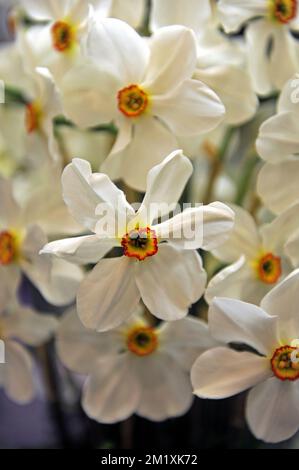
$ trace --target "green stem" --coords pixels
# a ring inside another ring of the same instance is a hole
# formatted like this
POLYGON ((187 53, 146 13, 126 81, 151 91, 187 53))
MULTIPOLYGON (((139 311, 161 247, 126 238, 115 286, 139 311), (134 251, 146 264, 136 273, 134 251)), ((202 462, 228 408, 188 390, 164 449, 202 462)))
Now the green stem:
POLYGON ((228 127, 225 133, 220 147, 212 161, 212 163, 209 180, 204 198, 204 204, 208 204, 211 200, 213 193, 215 183, 222 169, 225 158, 230 146, 232 139, 234 135, 235 129, 234 127, 228 127))
POLYGON ((251 184, 253 174, 257 164, 259 161, 259 157, 254 153, 250 155, 245 163, 240 180, 238 185, 236 198, 235 200, 235 204, 242 206, 243 204, 251 184))

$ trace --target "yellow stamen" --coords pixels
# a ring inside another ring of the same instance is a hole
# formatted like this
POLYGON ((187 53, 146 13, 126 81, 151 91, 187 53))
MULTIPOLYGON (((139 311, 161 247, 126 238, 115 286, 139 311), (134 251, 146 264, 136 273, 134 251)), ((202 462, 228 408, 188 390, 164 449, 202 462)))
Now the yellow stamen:
POLYGON ((130 351, 135 354, 139 356, 146 356, 151 354, 157 349, 158 345, 158 337, 156 332, 154 328, 142 326, 137 326, 139 327, 135 327, 128 332, 127 339, 127 346, 130 351))
POLYGON ((19 255, 19 241, 17 235, 10 231, 2 231, 0 234, 0 265, 5 266, 9 265, 15 262, 19 255))
POLYGON ((268 0, 269 5, 268 7, 270 18, 276 22, 283 24, 287 24, 295 18, 297 14, 297 0, 268 0))
POLYGON ((134 84, 119 91, 117 96, 118 102, 118 108, 125 116, 130 117, 137 117, 144 113, 147 108, 149 103, 149 99, 148 94, 137 85, 134 84))
POLYGON ((282 274, 281 258, 276 256, 272 253, 266 253, 260 257, 253 263, 253 267, 257 274, 259 279, 263 282, 267 284, 274 284, 278 281, 282 274))
POLYGON ((41 117, 42 113, 40 104, 37 102, 31 102, 26 105, 25 118, 25 123, 28 134, 32 133, 38 129, 40 125, 41 117))
POLYGON ((65 20, 55 22, 52 28, 51 32, 52 36, 52 43, 55 50, 59 52, 65 52, 70 51, 73 47, 76 41, 76 31, 75 27, 65 20))
POLYGON ((140 261, 142 261, 148 257, 155 255, 158 251, 158 242, 156 233, 148 227, 146 228, 139 228, 138 226, 133 230, 128 233, 122 238, 121 244, 124 249, 124 255, 130 257, 136 258, 140 261))
MULTIPOLYGON (((294 347, 287 345, 279 348, 275 350, 273 355, 271 359, 271 366, 272 370, 276 377, 283 381, 289 380, 290 381, 296 381, 299 377, 299 363, 293 361, 292 354, 298 350, 294 347)), ((299 354, 296 355, 299 357, 299 354)))

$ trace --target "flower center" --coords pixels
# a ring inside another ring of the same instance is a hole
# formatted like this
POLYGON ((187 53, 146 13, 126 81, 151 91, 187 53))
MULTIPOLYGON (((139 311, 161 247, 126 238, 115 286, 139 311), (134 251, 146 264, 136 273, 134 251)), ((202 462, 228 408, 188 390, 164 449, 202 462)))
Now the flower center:
POLYGON ((3 231, 1 232, 0 233, 0 265, 4 265, 5 266, 13 263, 15 260, 17 256, 18 252, 18 247, 16 238, 11 232, 7 231, 3 231))
POLYGON ((131 85, 123 89, 118 92, 118 107, 120 111, 128 117, 136 117, 144 113, 148 106, 149 101, 148 94, 144 91, 137 85, 131 85))
POLYGON ((51 33, 52 35, 52 42, 53 46, 58 52, 62 52, 69 51, 72 47, 75 41, 75 34, 74 27, 65 21, 57 21, 52 27, 51 33))
POLYGON ((157 349, 158 345, 158 337, 154 329, 150 327, 137 327, 129 331, 127 339, 127 346, 130 351, 135 354, 139 356, 146 356, 152 353, 157 349))
POLYGON ((299 350, 298 348, 287 345, 275 350, 271 360, 271 366, 274 373, 276 377, 283 381, 288 380, 293 381, 299 379, 299 350))
POLYGON ((143 261, 147 257, 155 255, 158 251, 158 242, 157 237, 155 231, 150 229, 149 227, 145 228, 140 228, 137 226, 136 228, 125 235, 122 239, 121 244, 124 249, 124 254, 125 256, 137 258, 139 261, 143 261))
POLYGON ((296 17, 297 11, 297 0, 269 0, 269 9, 271 18, 280 23, 284 24, 288 23, 296 17))
POLYGON ((274 284, 278 281, 281 276, 282 272, 281 263, 281 258, 276 256, 271 253, 267 253, 267 254, 263 256, 258 260, 258 264, 257 269, 260 280, 267 284, 274 284))
POLYGON ((25 118, 25 124, 28 135, 29 134, 37 130, 39 126, 41 117, 41 110, 40 105, 36 102, 31 102, 33 103, 29 103, 26 105, 25 118))

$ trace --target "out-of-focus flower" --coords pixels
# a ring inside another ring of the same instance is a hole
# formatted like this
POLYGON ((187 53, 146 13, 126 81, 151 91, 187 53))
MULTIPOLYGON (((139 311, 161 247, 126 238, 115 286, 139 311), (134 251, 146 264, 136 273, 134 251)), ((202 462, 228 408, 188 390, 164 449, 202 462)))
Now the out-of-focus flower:
POLYGON ((184 0, 153 0, 151 16, 151 29, 155 31, 164 26, 175 25, 179 24, 187 27, 193 29, 195 33, 200 33, 212 16, 212 6, 210 0, 188 0, 188 3, 184 0))
POLYGON ((137 28, 141 26, 146 13, 146 0, 91 0, 90 3, 94 6, 95 14, 102 18, 107 17, 111 17, 119 19, 127 23, 134 28, 137 28))
POLYGON ((154 327, 151 326, 139 316, 135 315, 120 328, 106 333, 98 333, 87 330, 83 327, 76 314, 72 312, 65 317, 59 329, 57 343, 59 356, 64 364, 74 371, 88 376, 83 391, 83 408, 90 417, 104 423, 113 423, 127 418, 134 413, 154 421, 159 421, 184 414, 192 404, 192 391, 188 374, 197 354, 216 345, 214 340, 210 337, 207 326, 203 321, 188 317, 179 321, 154 327))
POLYGON ((219 32, 214 32, 214 29, 209 28, 199 41, 199 54, 194 78, 201 81, 211 88, 219 97, 223 103, 226 109, 225 122, 231 125, 239 125, 251 119, 257 111, 258 105, 258 100, 256 94, 253 89, 252 81, 248 73, 244 68, 245 58, 237 44, 229 43, 225 48, 225 43, 229 41, 225 38, 220 36, 219 32), (240 63, 237 59, 232 65, 232 59, 236 53, 240 58, 240 63), (241 60, 242 54, 244 59, 241 60))
POLYGON ((279 213, 285 210, 295 202, 299 200, 299 163, 298 159, 299 147, 299 124, 298 75, 287 82, 280 96, 278 103, 278 111, 276 115, 272 117, 262 124, 257 142, 257 150, 261 157, 267 162, 262 169, 259 175, 257 185, 257 190, 265 205, 275 213, 279 213))
POLYGON ((281 89, 286 81, 298 68, 299 52, 295 37, 291 36, 291 31, 297 31, 299 26, 298 16, 299 10, 297 0, 246 0, 220 0, 218 4, 219 17, 227 33, 236 32, 250 20, 245 32, 248 51, 248 64, 255 90, 262 95, 269 94, 274 88, 281 89))
POLYGON ((0 340, 4 342, 5 363, 0 364, 0 387, 3 387, 6 393, 10 399, 20 404, 24 404, 30 402, 34 397, 36 393, 33 374, 34 370, 34 364, 30 353, 26 350, 25 346, 31 346, 36 347, 41 345, 51 338, 58 325, 57 321, 53 316, 46 314, 39 314, 28 308, 21 307, 15 303, 9 304, 4 307, 1 302, 0 325, 0 340))
POLYGON ((86 31, 89 17, 89 2, 85 0, 39 0, 38 2, 34 0, 21 0, 20 4, 26 11, 32 19, 46 22, 45 24, 31 28, 26 33, 27 40, 30 44, 38 66, 47 67, 57 80, 80 59, 80 43, 86 31))
POLYGON ((64 199, 74 218, 95 234, 53 242, 44 247, 42 253, 51 254, 75 263, 98 263, 82 283, 77 296, 78 313, 85 326, 103 331, 116 327, 128 319, 141 298, 150 311, 159 318, 166 320, 176 320, 186 316, 189 306, 201 297, 204 291, 206 280, 206 274, 202 266, 201 258, 195 250, 199 248, 210 250, 223 243, 233 226, 234 212, 223 204, 218 202, 205 206, 190 208, 161 223, 157 223, 157 218, 167 214, 174 209, 192 172, 191 162, 177 150, 149 172, 147 182, 147 191, 142 204, 137 213, 127 202, 124 195, 105 174, 92 174, 88 162, 76 159, 64 171, 62 179, 64 199), (117 258, 100 260, 115 246, 123 248, 123 256, 117 258), (110 208, 113 210, 107 215, 103 214, 110 208))
POLYGON ((289 245, 299 233, 299 203, 290 208, 270 223, 257 227, 255 221, 248 212, 238 206, 232 206, 236 216, 236 223, 229 240, 212 252, 217 258, 226 263, 234 263, 219 272, 209 283, 206 293, 206 298, 210 303, 214 297, 225 296, 253 303, 259 303, 266 293, 287 276, 298 264, 298 255, 291 256, 289 245))
POLYGON ((39 251, 47 242, 47 237, 41 228, 34 222, 26 207, 19 206, 14 197, 11 183, 0 178, 1 207, 0 212, 0 304, 15 295, 23 272, 34 284, 47 301, 55 305, 67 305, 74 300, 77 288, 82 276, 81 270, 67 263, 40 256, 39 251))
POLYGON ((146 176, 150 168, 161 162, 164 156, 177 148, 176 135, 197 135, 215 128, 224 117, 224 107, 215 93, 201 82, 192 78, 197 63, 196 40, 191 30, 180 26, 162 28, 147 42, 125 23, 114 19, 93 22, 87 38, 85 50, 88 62, 69 71, 65 76, 61 85, 65 112, 78 126, 87 127, 113 121, 119 130, 115 145, 102 167, 102 171, 108 174, 113 180, 122 178, 127 184, 141 191, 145 190, 146 176))
POLYGON ((229 344, 234 343, 245 344, 256 352, 242 352, 227 348, 215 348, 202 354, 194 364, 191 374, 195 394, 202 398, 220 399, 231 396, 253 387, 249 394, 246 409, 247 423, 255 436, 268 442, 278 442, 288 439, 298 431, 299 425, 299 318, 298 314, 299 290, 299 271, 297 270, 271 291, 262 301, 260 307, 229 298, 216 298, 209 311, 209 326, 211 334, 219 341, 229 344))

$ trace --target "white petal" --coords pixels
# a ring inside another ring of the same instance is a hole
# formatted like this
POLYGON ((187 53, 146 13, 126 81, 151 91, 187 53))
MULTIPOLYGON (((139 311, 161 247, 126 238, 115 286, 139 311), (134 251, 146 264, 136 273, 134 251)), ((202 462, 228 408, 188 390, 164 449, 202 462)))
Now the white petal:
POLYGON ((278 113, 289 112, 295 112, 296 114, 299 112, 298 107, 298 75, 297 73, 291 77, 286 83, 281 92, 278 101, 278 113))
POLYGON ((293 436, 297 431, 299 427, 299 392, 298 381, 293 383, 287 381, 285 382, 281 381, 275 377, 269 379, 265 382, 258 385, 250 391, 247 402, 246 415, 247 421, 251 430, 256 437, 267 442, 275 443, 283 441, 293 436))
POLYGON ((40 254, 48 254, 56 256, 72 263, 85 264, 96 263, 108 253, 117 244, 116 240, 108 238, 100 238, 95 235, 78 237, 77 237, 55 241, 48 244, 41 250, 40 254))
POLYGON ((274 28, 273 33, 273 38, 272 49, 270 57, 270 66, 269 71, 276 89, 281 89, 289 78, 298 70, 299 63, 297 56, 297 40, 293 38, 288 29, 284 28, 274 28), (280 66, 283 62, 283 67, 280 66))
POLYGON ((29 275, 30 278, 40 291, 43 297, 50 303, 56 306, 65 306, 74 302, 79 285, 83 277, 83 272, 79 267, 59 259, 53 259, 50 273, 48 279, 44 279, 41 274, 41 273, 36 272, 36 276, 29 275), (40 279, 37 277, 40 274, 40 279))
POLYGON ((57 348, 59 356, 62 361, 67 367, 76 372, 82 374, 86 374, 90 372, 98 359, 108 358, 118 353, 122 345, 122 338, 117 330, 107 333, 99 333, 85 328, 78 317, 76 311, 71 311, 65 315, 60 325, 57 336, 57 348))
POLYGON ((297 233, 291 237, 288 241, 285 246, 285 252, 290 260, 293 266, 298 267, 299 265, 299 234, 297 230, 297 233))
POLYGON ((187 209, 167 221, 154 227, 159 239, 163 239, 170 240, 172 244, 179 246, 185 249, 197 249, 201 248, 205 250, 210 250, 224 243, 232 229, 234 224, 234 212, 227 206, 218 202, 210 204, 210 205, 187 209))
POLYGON ((54 333, 58 325, 58 321, 51 315, 44 313, 38 313, 30 309, 17 306, 14 306, 10 315, 4 318, 5 336, 9 338, 16 338, 27 345, 34 346, 39 346, 49 340, 54 333))
POLYGON ((10 266, 0 266, 0 312, 4 306, 8 304, 9 300, 15 297, 19 284, 21 280, 21 272, 19 266, 12 265, 10 266))
POLYGON ((140 299, 140 295, 137 288, 134 276, 134 261, 124 256, 119 258, 101 260, 81 284, 77 298, 77 305, 79 317, 85 326, 100 331, 105 331, 116 327, 123 323, 130 317, 137 305, 140 299))
POLYGON ((146 181, 147 175, 151 168, 160 163, 169 154, 178 148, 177 141, 171 132, 159 121, 151 116, 144 116, 136 120, 133 131, 133 137, 131 143, 122 151, 116 154, 110 154, 100 169, 113 178, 117 175, 123 179, 129 186, 143 193, 146 188, 146 181))
POLYGON ((89 2, 87 2, 80 0, 73 0, 70 2, 68 7, 69 9, 68 15, 73 23, 77 25, 81 25, 84 21, 88 19, 89 7, 89 2))
POLYGON ((119 90, 120 84, 114 77, 103 71, 98 64, 89 64, 79 65, 72 68, 64 76, 61 85, 63 104, 65 114, 77 125, 83 128, 95 126, 112 121, 117 115, 117 91, 119 90))
POLYGON ((17 203, 14 198, 12 185, 10 181, 4 179, 4 178, 0 177, 0 198, 1 202, 0 209, 0 222, 2 227, 7 228, 13 227, 14 228, 19 225, 20 221, 19 222, 20 216, 20 209, 17 203))
POLYGON ((230 205, 235 214, 235 222, 234 227, 229 237, 228 241, 221 245, 220 247, 213 251, 213 254, 222 261, 230 263, 235 261, 243 255, 250 259, 255 259, 259 251, 260 251, 261 241, 256 224, 252 216, 247 211, 240 207, 234 205, 230 205))
POLYGON ((182 194, 188 180, 193 172, 193 168, 191 162, 183 154, 181 150, 177 150, 164 159, 162 162, 151 169, 148 174, 147 179, 146 193, 141 206, 137 214, 143 219, 144 218, 148 221, 149 225, 159 216, 161 217, 169 213, 170 211, 166 209, 166 211, 161 210, 163 205, 168 206, 176 205, 182 194))
POLYGON ((164 96, 152 96, 152 112, 166 123, 170 128, 174 134, 184 136, 191 136, 211 131, 221 122, 225 114, 225 109, 222 103, 216 94, 210 88, 199 80, 186 80, 171 93, 164 96))
POLYGON ((153 0, 151 19, 151 29, 154 31, 164 26, 180 24, 190 28, 199 33, 201 27, 204 26, 209 19, 212 13, 210 2, 210 0, 201 0, 200 6, 199 8, 198 0, 188 0, 187 4, 185 0, 153 0))
POLYGON ((159 338, 160 349, 166 352, 176 359, 181 364, 183 368, 189 371, 196 358, 205 350, 218 346, 218 343, 210 334, 207 323, 196 318, 189 316, 181 320, 174 322, 164 323, 159 329, 159 338))
POLYGON ((252 267, 243 256, 239 260, 223 269, 214 276, 209 283, 206 291, 205 298, 208 303, 211 303, 214 297, 225 297, 243 300, 243 301, 259 305, 262 299, 271 288, 272 286, 260 281, 252 267))
POLYGON ((30 402, 34 397, 33 371, 32 370, 32 359, 24 347, 13 341, 9 341, 6 345, 6 359, 3 384, 7 394, 15 403, 24 404, 30 402))
POLYGON ((147 65, 149 52, 146 42, 142 39, 134 29, 124 22, 116 19, 108 18, 101 21, 94 22, 91 26, 87 39, 87 45, 86 47, 87 55, 100 65, 101 71, 110 75, 113 79, 118 81, 120 89, 131 84, 140 84, 144 77, 145 69, 147 65))
POLYGON ((260 128, 259 135, 256 145, 259 155, 265 160, 271 163, 283 162, 288 156, 296 156, 299 152, 299 126, 298 113, 290 111, 291 112, 282 112, 264 122, 260 128))
POLYGON ((232 65, 216 65, 202 69, 197 69, 194 78, 203 82, 207 85, 217 94, 224 105, 226 111, 225 120, 228 124, 235 125, 239 125, 247 121, 253 117, 258 107, 258 100, 256 94, 254 93, 252 84, 248 73, 232 65), (238 86, 242 82, 242 87, 238 86))
POLYGON ((299 200, 299 187, 298 183, 299 179, 299 161, 294 160, 290 160, 277 164, 273 165, 269 163, 264 165, 258 176, 257 185, 257 192, 265 206, 275 213, 280 213, 288 208, 293 204, 299 200))
POLYGON ((295 204, 275 218, 271 223, 263 225, 260 229, 261 234, 263 238, 263 245, 266 249, 275 253, 278 255, 282 255, 287 252, 288 240, 292 239, 292 237, 297 235, 299 230, 299 203, 295 204))
POLYGON ((86 382, 83 392, 83 406, 84 410, 89 417, 103 423, 113 423, 124 420, 130 416, 136 411, 141 395, 140 385, 136 377, 135 371, 129 358, 129 353, 109 358, 98 362, 92 374, 86 382))
POLYGON ((191 379, 195 394, 201 398, 219 399, 229 397, 239 393, 255 385, 271 376, 270 360, 248 352, 239 352, 220 347, 204 352, 197 360, 193 366, 191 372, 191 379))
POLYGON ((185 80, 190 78, 195 70, 197 56, 196 47, 196 38, 192 31, 182 26, 176 25, 162 28, 155 33, 151 39, 150 46, 151 51, 150 60, 145 80, 143 84, 144 88, 149 90, 151 95, 162 95, 170 93, 185 80))
POLYGON ((270 74, 270 65, 267 53, 267 49, 269 46, 269 42, 273 33, 273 27, 270 21, 258 20, 250 23, 246 30, 246 39, 248 50, 248 65, 254 88, 257 93, 261 95, 268 95, 272 90, 272 78, 270 74))
POLYGON ((299 291, 299 270, 296 270, 291 274, 282 282, 268 293, 261 303, 261 307, 271 315, 274 315, 278 317, 278 324, 280 339, 285 342, 291 341, 299 338, 299 317, 298 313, 299 291))
POLYGON ((209 324, 210 330, 213 336, 220 341, 227 343, 244 343, 255 349, 260 353, 266 355, 271 354, 279 342, 277 334, 277 318, 269 315, 263 309, 252 304, 246 303, 235 299, 221 298, 215 298, 211 306, 209 312, 209 324))
POLYGON ((188 251, 184 251, 176 248, 168 244, 160 244, 158 253, 154 256, 136 265, 136 281, 143 301, 152 314, 162 319, 169 321, 177 320, 186 316, 189 307, 203 295, 206 281, 206 274, 203 268, 201 259, 197 252, 192 250, 188 251))
POLYGON ((66 167, 62 175, 63 195, 65 201, 71 213, 78 222, 92 231, 96 231, 96 226, 99 221, 100 217, 95 214, 97 207, 101 204, 106 204, 113 209, 126 213, 128 211, 133 213, 133 210, 126 201, 124 193, 117 188, 105 174, 92 174, 90 165, 86 160, 74 159, 72 163, 66 167))
POLYGON ((242 25, 250 19, 259 16, 265 16, 267 13, 267 5, 266 1, 256 0, 219 0, 218 7, 219 17, 224 27, 226 32, 234 32, 240 29, 242 25))
POLYGON ((191 406, 193 400, 191 384, 188 375, 172 357, 162 352, 160 353, 151 355, 146 358, 137 358, 136 365, 138 368, 138 377, 142 385, 140 401, 137 411, 138 415, 154 421, 160 421, 185 414, 191 406))

